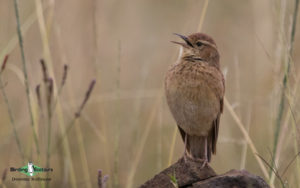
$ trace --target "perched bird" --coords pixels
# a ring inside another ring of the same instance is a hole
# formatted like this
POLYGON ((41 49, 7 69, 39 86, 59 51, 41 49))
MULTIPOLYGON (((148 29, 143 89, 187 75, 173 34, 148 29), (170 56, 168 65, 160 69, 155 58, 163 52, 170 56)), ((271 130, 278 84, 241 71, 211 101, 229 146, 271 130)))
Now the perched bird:
POLYGON ((210 36, 202 33, 190 34, 188 37, 178 34, 174 34, 182 38, 184 42, 172 42, 180 45, 183 49, 182 54, 178 61, 167 71, 165 78, 165 91, 168 105, 173 116, 178 126, 185 145, 184 158, 187 156, 193 159, 199 160, 203 163, 202 168, 211 160, 211 153, 216 154, 216 146, 218 135, 220 116, 223 110, 223 99, 225 90, 224 79, 223 75, 220 69, 219 59, 219 55, 216 44, 210 36))

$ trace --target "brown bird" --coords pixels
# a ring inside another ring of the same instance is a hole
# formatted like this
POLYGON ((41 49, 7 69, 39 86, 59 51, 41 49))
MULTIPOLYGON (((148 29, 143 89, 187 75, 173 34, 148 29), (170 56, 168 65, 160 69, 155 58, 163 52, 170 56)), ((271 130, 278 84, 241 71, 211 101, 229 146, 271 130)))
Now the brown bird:
POLYGON ((203 162, 202 168, 209 162, 211 161, 211 153, 216 154, 216 147, 220 118, 220 116, 223 110, 223 100, 225 88, 223 75, 220 69, 219 59, 219 55, 216 44, 210 36, 202 33, 196 33, 187 37, 179 34, 175 34, 185 41, 183 42, 171 42, 181 45, 183 49, 183 51, 179 61, 170 67, 166 74, 165 81, 165 89, 168 106, 177 124, 185 144, 184 157, 186 160, 186 156, 203 162))

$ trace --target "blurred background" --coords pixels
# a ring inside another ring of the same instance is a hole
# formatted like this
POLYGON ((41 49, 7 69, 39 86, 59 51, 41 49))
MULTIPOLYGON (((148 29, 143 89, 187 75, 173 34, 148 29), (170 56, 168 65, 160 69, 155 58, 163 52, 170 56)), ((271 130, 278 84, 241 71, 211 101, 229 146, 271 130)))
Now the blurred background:
MULTIPOLYGON (((1 65, 8 54, 6 69, 1 73, 0 118, 0 175, 7 177, 2 179, 1 185, 5 187, 21 187, 30 185, 25 181, 12 182, 11 177, 27 177, 17 172, 9 172, 10 167, 23 167, 30 161, 40 167, 47 167, 48 136, 50 135, 50 144, 49 165, 54 171, 49 174, 51 187, 97 187, 98 170, 101 169, 103 175, 109 175, 107 187, 136 187, 176 161, 182 156, 184 147, 176 126, 167 106, 163 89, 164 75, 170 65, 176 61, 180 48, 169 41, 180 39, 171 33, 178 33, 188 35, 199 30, 212 36, 216 42, 221 56, 221 64, 226 80, 226 97, 229 103, 225 108, 221 120, 217 151, 217 155, 213 156, 211 166, 219 175, 233 169, 246 169, 250 172, 261 176, 276 187, 280 187, 280 179, 269 176, 269 169, 265 163, 259 163, 256 152, 272 166, 271 157, 277 158, 275 168, 290 187, 300 187, 300 160, 296 157, 299 150, 299 104, 299 59, 300 35, 297 31, 293 40, 291 36, 295 18, 295 2, 283 0, 232 0, 228 1, 204 0, 150 0, 146 1, 132 0, 127 1, 113 0, 69 0, 61 1, 49 0, 19 1, 19 14, 24 44, 24 51, 29 85, 31 110, 29 110, 20 49, 18 39, 14 1, 0 0, 0 59, 1 65), (44 59, 50 76, 54 81, 53 112, 52 117, 47 116, 47 86, 44 82, 40 59, 44 59), (80 117, 75 119, 74 113, 78 110, 93 79, 97 80, 96 85, 80 117), (249 146, 238 124, 246 129, 257 152, 253 151, 249 146), (65 85, 59 90, 65 63, 69 68, 65 85), (40 88, 42 107, 38 105, 36 90, 38 83, 40 88), (65 139, 64 133, 69 124, 71 128, 65 139), (32 125, 39 143, 35 142, 32 125), (277 149, 274 155, 274 143, 277 149), (16 138, 21 141, 18 146, 16 138), (56 143, 64 137, 63 142, 56 143), (282 80, 288 78, 286 84, 282 80), (262 171, 265 167, 267 174, 262 171)), ((31 182, 32 187, 44 186, 43 182, 31 182)), ((38 177, 47 177, 46 173, 40 173, 38 177)))

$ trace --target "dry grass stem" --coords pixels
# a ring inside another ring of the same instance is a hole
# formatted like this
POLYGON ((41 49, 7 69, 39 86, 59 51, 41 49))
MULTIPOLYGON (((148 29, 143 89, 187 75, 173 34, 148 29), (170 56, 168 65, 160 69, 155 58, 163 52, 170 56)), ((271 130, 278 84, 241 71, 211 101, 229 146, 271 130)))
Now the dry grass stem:
MULTIPOLYGON (((278 144, 279 136, 281 128, 282 119, 285 107, 286 95, 290 70, 291 64, 291 58, 293 50, 293 46, 296 30, 297 17, 298 13, 299 0, 295 0, 295 3, 293 15, 292 29, 290 35, 289 49, 286 56, 287 56, 287 60, 283 60, 287 62, 286 67, 282 81, 282 87, 280 101, 278 109, 278 114, 276 118, 276 122, 275 133, 273 149, 274 158, 272 158, 271 164, 272 168, 274 166, 276 157, 278 144)), ((270 173, 271 179, 272 182, 274 175, 272 177, 270 173)))
POLYGON ((31 122, 31 126, 33 134, 34 143, 35 143, 37 154, 39 157, 40 153, 38 138, 37 132, 35 128, 35 124, 34 120, 32 104, 30 96, 30 92, 28 75, 26 62, 25 58, 25 54, 23 44, 23 39, 21 31, 21 27, 19 13, 18 1, 16 0, 14 0, 14 5, 16 18, 17 26, 17 30, 21 55, 24 78, 25 87, 27 100, 29 113, 30 118, 31 122))
POLYGON ((176 140, 178 132, 178 128, 176 126, 173 131, 172 138, 171 142, 169 155, 168 162, 168 166, 170 166, 172 164, 174 152, 176 140))
POLYGON ((263 161, 255 154, 258 154, 258 152, 246 129, 245 128, 245 127, 240 120, 234 111, 232 107, 229 103, 227 99, 228 98, 224 98, 224 102, 225 106, 229 111, 231 115, 240 129, 243 134, 243 135, 245 139, 249 145, 251 149, 251 150, 255 157, 263 173, 267 180, 268 178, 269 180, 269 175, 264 165, 263 166, 263 161))
POLYGON ((3 72, 6 66, 7 61, 9 56, 7 55, 6 55, 3 61, 0 72, 1 74, 3 72))
POLYGON ((66 129, 63 133, 61 139, 58 140, 56 146, 53 151, 53 152, 56 151, 56 150, 61 144, 65 138, 68 134, 71 129, 74 125, 76 121, 80 116, 83 109, 89 98, 91 94, 91 92, 92 92, 96 82, 94 79, 90 84, 86 93, 83 101, 78 109, 75 114, 73 118, 70 122, 66 129))
POLYGON ((140 139, 139 145, 137 149, 135 157, 134 156, 132 164, 128 175, 126 188, 130 188, 133 187, 133 182, 135 174, 137 170, 138 165, 140 161, 144 148, 146 142, 150 131, 151 125, 153 124, 155 117, 157 109, 159 106, 161 102, 163 92, 161 89, 160 95, 158 95, 156 100, 153 105, 152 109, 149 115, 149 119, 146 122, 145 128, 141 136, 141 141, 140 139))
POLYGON ((202 28, 204 21, 207 9, 208 9, 209 0, 205 0, 204 3, 201 13, 199 24, 197 30, 198 32, 202 31, 202 28))

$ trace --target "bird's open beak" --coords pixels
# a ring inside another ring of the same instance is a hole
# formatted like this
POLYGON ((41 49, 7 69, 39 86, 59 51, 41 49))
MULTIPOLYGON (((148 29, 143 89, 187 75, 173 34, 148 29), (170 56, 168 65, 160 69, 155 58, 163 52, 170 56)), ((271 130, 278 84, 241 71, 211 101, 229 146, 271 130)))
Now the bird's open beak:
POLYGON ((180 34, 175 33, 173 34, 178 36, 186 42, 186 43, 177 42, 175 41, 170 41, 176 44, 178 44, 184 47, 189 47, 187 46, 193 47, 193 46, 186 36, 184 36, 180 34))

